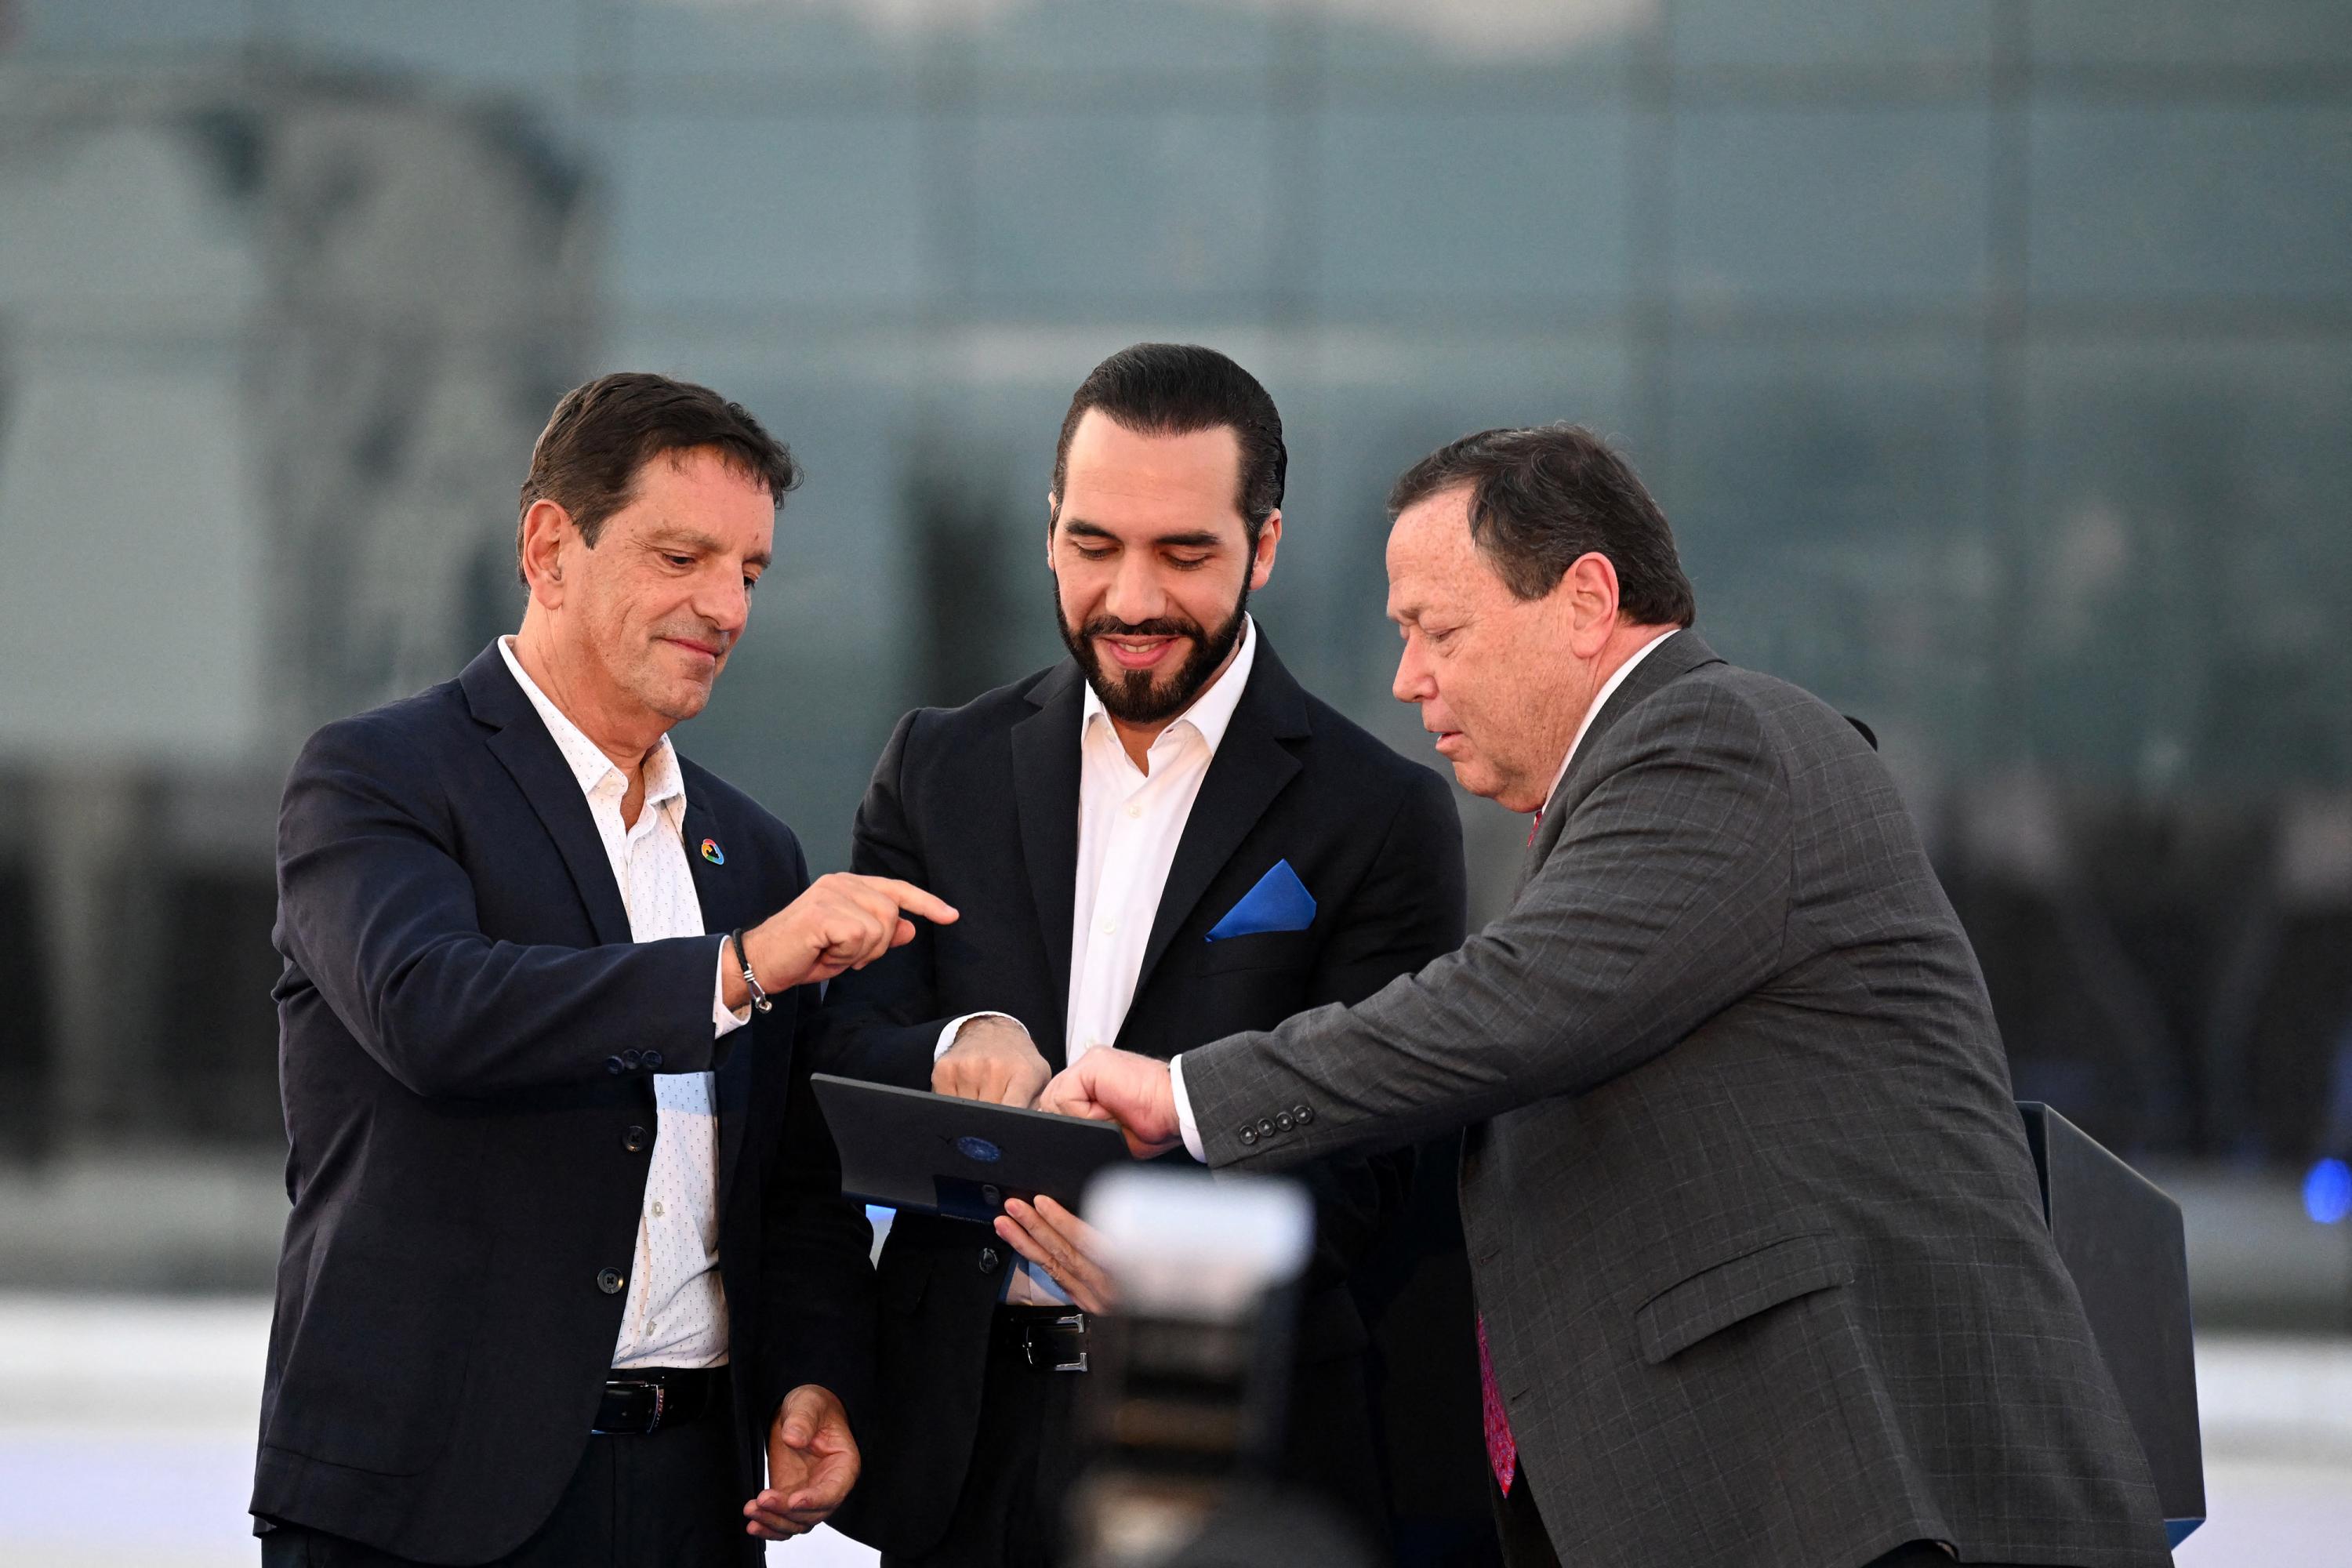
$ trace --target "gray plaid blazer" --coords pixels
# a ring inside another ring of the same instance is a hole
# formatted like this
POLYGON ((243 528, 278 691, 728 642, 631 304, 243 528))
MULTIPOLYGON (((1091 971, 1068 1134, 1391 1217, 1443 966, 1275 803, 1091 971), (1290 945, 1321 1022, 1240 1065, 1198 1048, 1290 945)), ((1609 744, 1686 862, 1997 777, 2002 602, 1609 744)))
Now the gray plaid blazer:
POLYGON ((1950 1542, 1966 1561, 2129 1568, 2169 1563, 2159 1508, 2141 1450, 2039 1213, 2036 1182, 1980 973, 1885 766, 1842 716, 1800 689, 1727 664, 1687 631, 1657 647, 1601 709, 1548 806, 1514 907, 1457 951, 1350 1007, 1329 1006, 1182 1055, 1182 1079, 1214 1166, 1274 1171, 1342 1148, 1404 1143, 1468 1125, 1460 1200, 1478 1299, 1523 1467, 1562 1563, 1624 1568, 1848 1568, 1916 1538, 1950 1542))

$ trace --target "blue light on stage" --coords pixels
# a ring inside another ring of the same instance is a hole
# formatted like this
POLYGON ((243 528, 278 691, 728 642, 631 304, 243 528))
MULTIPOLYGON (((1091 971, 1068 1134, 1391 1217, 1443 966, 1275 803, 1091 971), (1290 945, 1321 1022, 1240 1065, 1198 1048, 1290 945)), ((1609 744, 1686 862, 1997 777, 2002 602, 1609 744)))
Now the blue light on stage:
POLYGON ((2352 1210, 2352 1168, 2343 1160, 2331 1158, 2319 1161, 2310 1171, 2304 1185, 2304 1200, 2306 1212, 2313 1221, 2325 1225, 2341 1223, 2352 1210))

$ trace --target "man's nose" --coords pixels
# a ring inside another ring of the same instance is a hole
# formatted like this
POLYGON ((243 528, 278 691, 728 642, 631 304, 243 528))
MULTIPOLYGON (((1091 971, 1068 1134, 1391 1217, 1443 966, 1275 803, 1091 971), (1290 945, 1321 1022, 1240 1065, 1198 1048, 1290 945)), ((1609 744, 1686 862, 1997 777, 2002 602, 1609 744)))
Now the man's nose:
POLYGON ((1414 641, 1408 637, 1401 653, 1398 666, 1391 686, 1392 695, 1400 701, 1412 703, 1425 702, 1435 693, 1426 662, 1418 651, 1414 641))
POLYGON ((730 571, 714 572, 696 598, 694 609, 716 629, 730 637, 740 634, 749 620, 750 590, 738 572, 730 571))
POLYGON ((1105 614, 1127 625, 1135 626, 1161 617, 1165 608, 1165 594, 1157 574, 1148 557, 1138 552, 1127 552, 1118 564, 1104 601, 1105 614))

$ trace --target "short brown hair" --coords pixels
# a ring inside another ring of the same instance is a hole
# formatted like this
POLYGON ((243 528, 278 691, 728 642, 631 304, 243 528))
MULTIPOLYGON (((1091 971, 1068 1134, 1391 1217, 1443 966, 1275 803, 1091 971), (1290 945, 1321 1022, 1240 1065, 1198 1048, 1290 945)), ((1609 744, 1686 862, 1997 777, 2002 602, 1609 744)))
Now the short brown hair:
MULTIPOLYGON (((519 492, 521 511, 543 498, 565 508, 585 543, 593 548, 604 521, 629 503, 644 464, 665 453, 708 448, 764 487, 778 506, 803 476, 786 445, 771 436, 745 408, 700 385, 647 373, 615 373, 593 380, 564 394, 534 446, 529 473, 519 492)), ((516 544, 518 576, 521 576, 522 530, 519 515, 516 544)))
POLYGON ((1395 481, 1387 502, 1391 518, 1422 500, 1459 485, 1469 485, 1468 525, 1474 542, 1502 581, 1522 601, 1544 597, 1555 588, 1570 564, 1588 552, 1608 558, 1620 578, 1621 613, 1639 625, 1689 626, 1696 618, 1695 592, 1681 566, 1669 523, 1632 468, 1599 437, 1584 427, 1560 423, 1533 427, 1489 429, 1459 438, 1422 459, 1395 481))

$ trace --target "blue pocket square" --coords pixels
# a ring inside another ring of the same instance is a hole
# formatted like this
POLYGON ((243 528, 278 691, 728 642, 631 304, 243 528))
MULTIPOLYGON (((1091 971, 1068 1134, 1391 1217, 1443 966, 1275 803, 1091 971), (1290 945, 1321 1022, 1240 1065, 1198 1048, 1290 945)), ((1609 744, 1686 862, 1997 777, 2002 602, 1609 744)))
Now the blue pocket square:
POLYGON ((1304 931, 1311 924, 1317 911, 1317 903, 1286 859, 1279 860, 1206 934, 1209 942, 1253 934, 1304 931))

